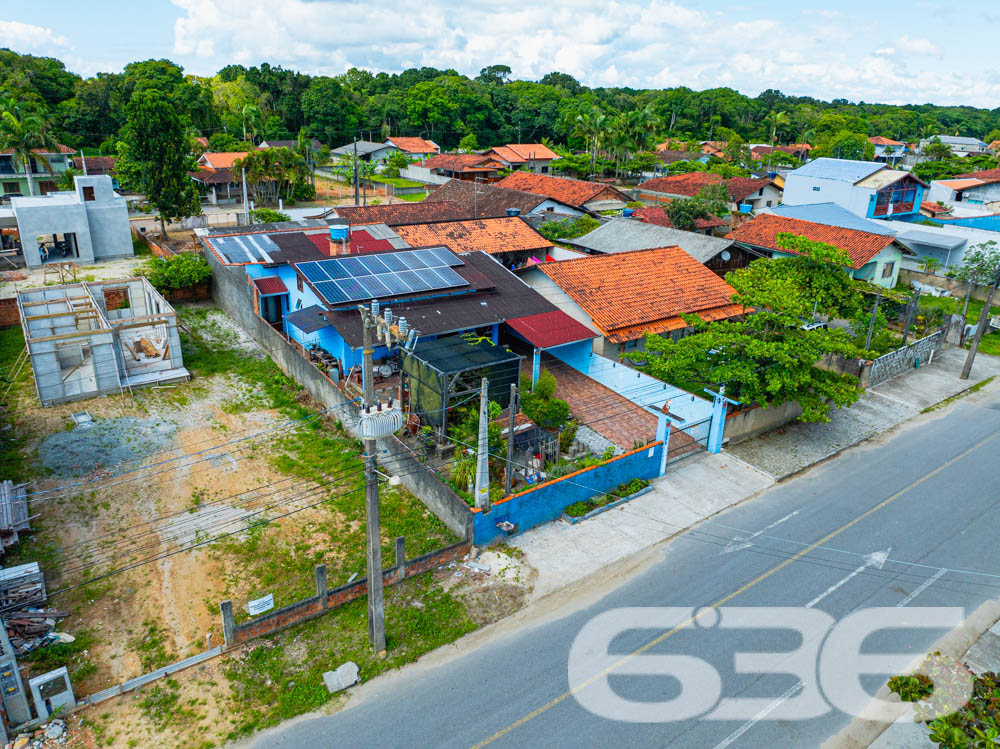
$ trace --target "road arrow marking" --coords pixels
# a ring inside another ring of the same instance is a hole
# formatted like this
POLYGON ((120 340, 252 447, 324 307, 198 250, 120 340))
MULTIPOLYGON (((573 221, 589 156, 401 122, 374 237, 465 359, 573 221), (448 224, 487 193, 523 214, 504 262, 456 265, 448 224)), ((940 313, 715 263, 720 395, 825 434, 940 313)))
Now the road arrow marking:
POLYGON ((815 598, 806 604, 806 608, 812 608, 826 597, 869 568, 873 567, 878 569, 882 568, 888 558, 891 551, 891 546, 885 550, 874 552, 864 557, 864 563, 838 582, 831 586, 815 598))
POLYGON ((732 539, 720 553, 730 553, 747 549, 753 546, 752 540, 769 530, 786 521, 799 513, 799 510, 796 510, 774 522, 762 529, 745 538, 736 536, 732 539))
POLYGON ((789 699, 804 686, 803 682, 799 681, 774 701, 765 707, 746 723, 735 731, 714 747, 714 749, 724 749, 732 744, 755 725, 789 699))

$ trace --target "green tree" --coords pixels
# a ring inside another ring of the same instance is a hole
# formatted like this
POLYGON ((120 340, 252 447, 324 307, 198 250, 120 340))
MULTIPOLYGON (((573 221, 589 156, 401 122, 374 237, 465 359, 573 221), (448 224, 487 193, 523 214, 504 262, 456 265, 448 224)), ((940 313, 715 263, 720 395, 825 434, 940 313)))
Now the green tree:
POLYGON ((22 113, 17 105, 8 101, 0 113, 0 151, 9 151, 14 161, 23 167, 27 180, 29 195, 34 195, 34 181, 32 167, 32 162, 39 164, 53 174, 53 169, 44 152, 58 152, 58 144, 51 134, 43 117, 37 114, 22 113))
POLYGON ((510 67, 506 65, 491 65, 483 68, 475 80, 486 85, 502 85, 508 82, 512 72, 510 67))
POLYGON ((664 208, 674 227, 683 230, 694 230, 696 220, 717 216, 727 215, 730 211, 728 190, 724 183, 713 185, 707 185, 701 189, 695 197, 687 199, 673 199, 664 208))
POLYGON ((706 323, 695 315, 683 316, 693 329, 693 334, 675 341, 656 335, 646 335, 645 352, 626 355, 644 363, 642 369, 661 379, 716 388, 725 384, 727 394, 744 403, 769 407, 797 401, 803 411, 800 420, 810 422, 828 422, 830 406, 848 406, 858 398, 858 380, 852 376, 821 370, 814 365, 829 353, 855 357, 859 351, 845 330, 804 330, 801 323, 817 310, 820 314, 841 315, 847 309, 860 309, 860 298, 841 266, 850 262, 845 252, 834 247, 790 237, 784 238, 799 254, 779 259, 754 261, 749 267, 729 274, 726 279, 734 288, 733 302, 748 310, 740 319, 706 323))
POLYGON ((459 151, 465 153, 479 151, 479 145, 478 140, 475 134, 470 132, 463 136, 458 145, 459 151))
POLYGON ((990 240, 973 246, 963 253, 961 264, 956 272, 956 277, 967 283, 968 287, 961 314, 964 318, 967 314, 970 298, 977 286, 991 284, 1000 272, 1000 248, 996 241, 990 240))
POLYGON ((531 379, 527 375, 521 378, 521 410, 539 426, 549 429, 556 429, 566 424, 569 420, 570 410, 569 404, 565 401, 555 397, 557 382, 554 376, 546 369, 542 369, 534 388, 531 387, 531 379))
POLYGON ((124 185, 145 195, 150 204, 159 212, 162 236, 166 237, 166 221, 199 214, 201 210, 199 193, 188 173, 197 167, 190 155, 192 149, 181 120, 168 96, 157 90, 135 92, 128 106, 125 124, 121 131, 116 170, 118 177, 124 185))
POLYGON ((939 139, 936 135, 922 150, 923 155, 932 161, 939 161, 951 158, 955 155, 950 148, 939 139))
POLYGON ((267 208, 256 208, 250 211, 250 216, 254 223, 278 223, 290 221, 291 219, 289 215, 273 209, 267 208))
POLYGON ((350 134, 357 130, 362 111, 355 100, 339 81, 328 77, 319 77, 312 80, 302 95, 301 107, 306 129, 309 134, 324 143, 335 147, 350 139, 350 134))

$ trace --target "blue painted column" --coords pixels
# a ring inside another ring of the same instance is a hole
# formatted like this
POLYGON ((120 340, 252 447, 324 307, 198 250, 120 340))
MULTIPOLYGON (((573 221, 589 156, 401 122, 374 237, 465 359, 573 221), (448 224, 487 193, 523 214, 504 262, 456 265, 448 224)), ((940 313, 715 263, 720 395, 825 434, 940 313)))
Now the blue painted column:
POLYGON ((533 352, 532 377, 532 391, 533 391, 539 377, 540 371, 540 358, 541 350, 536 347, 533 352))
POLYGON ((491 340, 494 345, 498 344, 499 328, 499 323, 494 323, 492 327, 491 334, 491 340))
POLYGON ((662 411, 657 411, 657 428, 656 439, 663 442, 662 449, 661 462, 658 476, 664 476, 666 472, 670 434, 669 421, 666 413, 662 411))
POLYGON ((721 386, 718 394, 706 389, 705 391, 713 396, 713 413, 706 449, 711 453, 721 453, 728 403, 738 406, 739 402, 725 396, 725 386, 721 386))

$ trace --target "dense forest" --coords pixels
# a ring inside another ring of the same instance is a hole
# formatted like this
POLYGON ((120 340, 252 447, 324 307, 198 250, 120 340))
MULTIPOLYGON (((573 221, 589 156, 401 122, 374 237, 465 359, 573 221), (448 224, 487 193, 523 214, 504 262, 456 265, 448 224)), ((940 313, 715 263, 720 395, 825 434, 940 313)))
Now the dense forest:
POLYGON ((424 67, 393 74, 352 69, 339 76, 312 76, 264 63, 257 67, 227 66, 210 78, 186 75, 181 67, 167 60, 134 61, 118 73, 100 73, 88 79, 68 71, 60 60, 0 50, 0 104, 42 116, 56 139, 72 147, 100 148, 105 154, 114 152, 128 102, 136 92, 155 89, 171 98, 190 134, 213 137, 213 148, 243 140, 286 139, 301 131, 334 148, 356 137, 378 141, 389 135, 417 135, 433 139, 445 148, 475 144, 482 148, 500 143, 545 141, 585 151, 596 131, 641 115, 638 127, 650 140, 666 138, 731 140, 735 134, 745 142, 808 142, 832 154, 847 135, 878 135, 909 141, 937 134, 957 134, 990 140, 1000 137, 1000 109, 925 104, 900 106, 788 96, 771 89, 751 98, 727 87, 696 91, 683 87, 654 90, 622 88, 588 88, 566 74, 553 71, 538 81, 512 80, 509 66, 492 65, 472 79, 455 71, 424 67))

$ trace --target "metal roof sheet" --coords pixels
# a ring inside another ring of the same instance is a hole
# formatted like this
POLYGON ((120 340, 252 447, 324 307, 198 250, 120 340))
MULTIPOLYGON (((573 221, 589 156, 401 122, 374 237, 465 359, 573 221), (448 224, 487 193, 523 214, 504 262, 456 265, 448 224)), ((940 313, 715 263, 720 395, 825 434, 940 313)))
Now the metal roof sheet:
POLYGON ((323 315, 324 310, 317 305, 313 305, 293 312, 285 316, 286 321, 308 335, 329 325, 328 321, 323 315))
POLYGON ((597 334, 562 310, 554 310, 548 312, 507 320, 507 325, 538 348, 544 349, 584 340, 595 338, 597 334))
POLYGON ((567 243, 597 253, 606 254, 658 248, 670 246, 678 246, 695 259, 702 263, 706 262, 716 255, 732 246, 732 240, 667 227, 627 218, 617 218, 603 224, 592 232, 572 240, 567 240, 567 243))
POLYGON ((769 213, 790 218, 816 223, 889 236, 893 236, 897 233, 895 229, 885 226, 883 221, 877 220, 868 220, 860 217, 839 205, 832 202, 797 205, 788 205, 784 204, 762 211, 762 213, 769 213))
POLYGON ((906 245, 916 244, 948 250, 954 250, 966 243, 966 239, 954 235, 923 230, 911 230, 898 235, 897 240, 906 245))
POLYGON ((886 167, 884 164, 870 162, 820 157, 801 167, 790 172, 788 176, 801 176, 828 179, 856 184, 860 180, 886 167))

